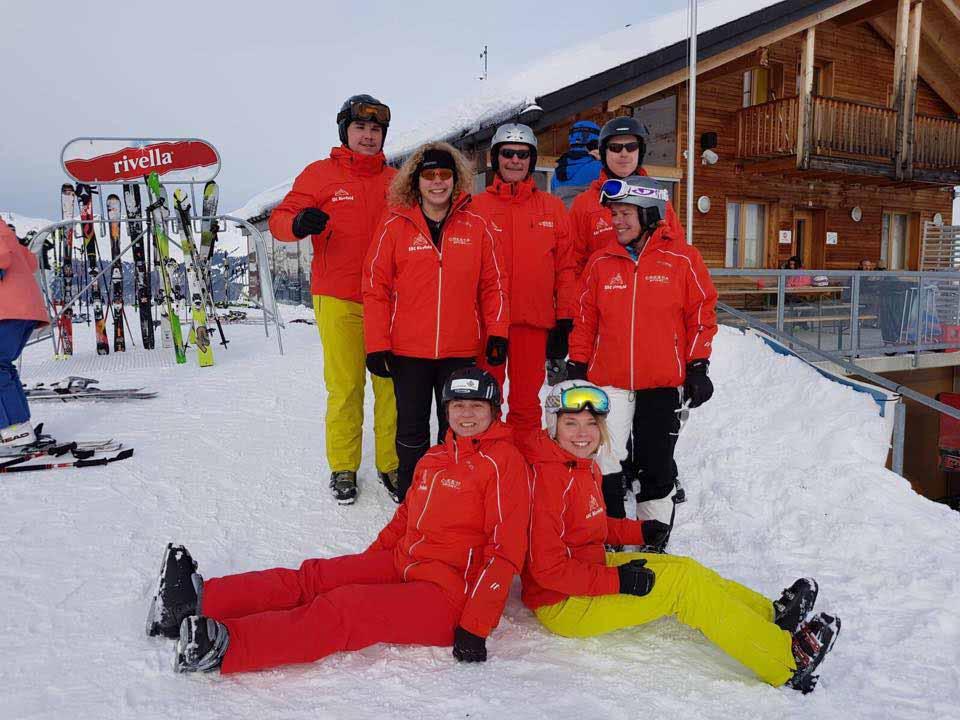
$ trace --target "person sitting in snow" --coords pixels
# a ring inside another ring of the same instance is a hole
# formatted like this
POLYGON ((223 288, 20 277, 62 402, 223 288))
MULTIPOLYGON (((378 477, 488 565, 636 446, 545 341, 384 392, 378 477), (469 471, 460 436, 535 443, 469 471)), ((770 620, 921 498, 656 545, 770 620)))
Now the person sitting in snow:
POLYGON ((456 660, 479 663, 487 659, 486 638, 498 624, 514 575, 519 574, 526 551, 529 514, 529 471, 506 426, 498 420, 501 397, 498 383, 479 367, 455 371, 443 386, 442 401, 450 424, 444 444, 433 447, 417 464, 413 485, 392 519, 368 549, 360 554, 304 561, 298 570, 280 568, 203 580, 195 571, 197 566, 185 547, 167 546, 158 580, 158 590, 148 616, 147 634, 178 638, 174 667, 180 672, 220 670, 224 673, 264 669, 285 664, 312 662, 338 651, 357 650, 379 643, 451 646, 456 660))
POLYGON ((586 381, 568 380, 555 386, 543 404, 548 428, 522 449, 533 470, 532 507, 528 556, 522 575, 522 601, 549 631, 571 638, 591 637, 671 615, 697 630, 772 686, 786 685, 806 693, 814 689, 818 676, 814 673, 833 646, 840 629, 840 619, 824 612, 808 618, 817 597, 818 585, 813 579, 799 578, 774 602, 753 590, 721 576, 690 558, 666 554, 625 552, 605 553, 604 544, 660 545, 670 526, 656 520, 640 521, 607 517, 596 455, 609 440, 605 419, 610 411, 610 397, 600 388, 586 381))

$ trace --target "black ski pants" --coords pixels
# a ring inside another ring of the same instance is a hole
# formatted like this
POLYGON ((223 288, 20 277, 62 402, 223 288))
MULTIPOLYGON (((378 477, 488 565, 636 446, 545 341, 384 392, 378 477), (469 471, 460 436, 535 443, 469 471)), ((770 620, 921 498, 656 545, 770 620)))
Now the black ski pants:
POLYGON ((441 404, 442 388, 448 377, 457 369, 474 365, 474 357, 430 359, 399 356, 393 356, 389 363, 393 381, 397 407, 396 448, 399 462, 398 471, 398 494, 402 501, 411 484, 416 464, 430 447, 430 418, 431 404, 435 399, 438 424, 438 442, 442 442, 448 426, 441 404))

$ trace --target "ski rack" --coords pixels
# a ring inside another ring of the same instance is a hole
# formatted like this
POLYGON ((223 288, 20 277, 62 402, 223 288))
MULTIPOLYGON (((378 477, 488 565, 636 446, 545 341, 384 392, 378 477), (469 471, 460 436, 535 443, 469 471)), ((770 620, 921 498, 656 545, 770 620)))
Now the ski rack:
MULTIPOLYGON (((102 278, 109 282, 107 272, 129 252, 135 244, 149 238, 151 222, 146 215, 132 219, 125 216, 115 221, 122 224, 141 223, 146 228, 122 248, 119 254, 104 265, 103 259, 96 275, 85 285, 65 302, 61 310, 57 312, 50 289, 46 271, 40 270, 41 287, 50 320, 51 337, 55 357, 60 355, 56 328, 61 315, 102 278)), ((109 221, 105 218, 105 212, 103 187, 118 186, 122 188, 122 184, 139 184, 145 192, 142 196, 148 199, 152 194, 144 183, 86 183, 99 191, 102 215, 86 222, 76 218, 55 222, 43 227, 34 235, 28 247, 35 254, 42 269, 43 240, 58 229, 88 223, 99 224, 101 229, 100 236, 106 235, 109 221)), ((279 353, 283 355, 281 329, 283 325, 279 313, 275 296, 272 273, 261 274, 261 306, 265 335, 269 338, 269 321, 275 326, 279 353)), ((254 247, 258 265, 263 267, 268 258, 263 237, 257 228, 243 219, 225 214, 210 216, 190 214, 191 223, 206 220, 223 220, 243 226, 254 239, 254 247)), ((191 185, 191 204, 195 198, 194 186, 199 183, 182 181, 170 185, 191 185)), ((182 244, 169 237, 170 242, 182 252, 182 244)), ((174 223, 175 219, 172 215, 166 222, 174 223)), ((100 237, 95 240, 99 243, 100 237)))

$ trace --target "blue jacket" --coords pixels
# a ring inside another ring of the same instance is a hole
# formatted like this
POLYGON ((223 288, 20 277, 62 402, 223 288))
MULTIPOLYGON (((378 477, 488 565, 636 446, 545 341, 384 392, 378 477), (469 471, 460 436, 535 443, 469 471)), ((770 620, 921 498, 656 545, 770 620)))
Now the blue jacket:
POLYGON ((558 162, 557 168, 551 183, 551 191, 555 192, 560 188, 566 186, 587 186, 599 176, 602 166, 601 162, 582 149, 564 153, 558 162))

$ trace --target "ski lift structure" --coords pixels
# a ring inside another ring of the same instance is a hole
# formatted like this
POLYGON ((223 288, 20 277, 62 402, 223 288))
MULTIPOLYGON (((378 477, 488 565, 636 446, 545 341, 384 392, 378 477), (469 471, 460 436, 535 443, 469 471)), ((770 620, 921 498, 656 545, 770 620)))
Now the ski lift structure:
MULTIPOLYGON (((274 325, 279 353, 283 354, 281 330, 283 324, 278 309, 264 240, 259 230, 245 219, 226 214, 206 216, 197 212, 197 185, 202 186, 216 177, 221 165, 219 152, 208 142, 193 138, 144 138, 82 137, 69 141, 61 151, 61 166, 72 180, 93 187, 100 211, 90 220, 82 221, 76 217, 49 224, 38 231, 28 247, 38 257, 41 269, 44 240, 55 238, 58 230, 90 223, 100 227, 97 241, 108 234, 108 223, 118 222, 127 228, 129 241, 114 258, 99 261, 98 272, 70 296, 55 304, 46 272, 40 271, 41 286, 50 320, 49 329, 56 358, 62 353, 57 330, 59 318, 99 282, 110 287, 110 270, 139 243, 149 242, 154 222, 145 211, 155 198, 146 183, 145 176, 156 171, 171 197, 174 187, 187 187, 191 202, 190 219, 193 232, 199 237, 201 223, 208 220, 237 225, 252 238, 256 263, 259 270, 260 305, 265 335, 270 338, 270 325, 274 325), (141 197, 153 200, 143 204, 140 217, 129 218, 124 213, 119 219, 107 220, 104 187, 117 187, 121 198, 124 184, 141 186, 141 197), (130 223, 140 223, 143 229, 135 238, 131 236, 130 223)), ((180 235, 180 220, 172 212, 164 221, 169 236, 180 235)), ((169 242, 183 252, 182 244, 170 236, 169 242)), ((111 303, 105 301, 104 308, 111 308, 111 303)))

